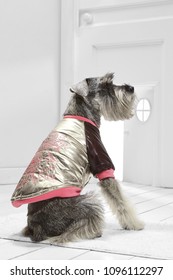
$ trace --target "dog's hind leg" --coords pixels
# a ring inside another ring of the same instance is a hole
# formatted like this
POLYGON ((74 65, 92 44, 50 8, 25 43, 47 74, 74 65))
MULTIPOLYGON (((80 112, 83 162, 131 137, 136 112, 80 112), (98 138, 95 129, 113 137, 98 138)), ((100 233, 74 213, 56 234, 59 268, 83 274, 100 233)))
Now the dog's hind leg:
POLYGON ((81 200, 80 205, 78 216, 78 218, 73 221, 66 230, 65 232, 57 236, 51 237, 47 240, 49 243, 54 244, 58 244, 65 243, 78 240, 81 239, 91 239, 102 236, 103 220, 103 209, 99 202, 95 198, 92 194, 87 194, 85 195, 80 196, 81 200))
POLYGON ((91 217, 87 219, 80 220, 77 222, 75 222, 68 227, 70 228, 67 228, 67 231, 58 236, 52 237, 48 239, 48 242, 52 244, 59 244, 66 243, 79 240, 80 239, 93 239, 101 236, 102 234, 102 232, 99 225, 98 224, 99 220, 93 217, 91 219, 91 217))
POLYGON ((143 229, 144 225, 137 217, 135 212, 133 208, 130 204, 124 197, 120 189, 120 185, 119 185, 118 181, 112 178, 107 178, 109 179, 102 180, 100 183, 102 191, 102 192, 110 207, 114 215, 115 213, 117 217, 120 224, 124 229, 131 230, 139 230, 143 229))

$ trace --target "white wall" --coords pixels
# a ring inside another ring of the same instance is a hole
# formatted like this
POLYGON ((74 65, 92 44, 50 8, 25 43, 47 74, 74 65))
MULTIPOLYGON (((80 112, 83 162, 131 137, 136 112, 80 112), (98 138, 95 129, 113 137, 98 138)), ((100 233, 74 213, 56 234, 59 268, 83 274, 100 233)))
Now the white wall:
POLYGON ((60 0, 0 0, 0 184, 15 183, 20 178, 21 174, 30 161, 33 155, 42 141, 56 124, 59 117, 59 104, 60 50, 60 12, 61 6, 60 0))

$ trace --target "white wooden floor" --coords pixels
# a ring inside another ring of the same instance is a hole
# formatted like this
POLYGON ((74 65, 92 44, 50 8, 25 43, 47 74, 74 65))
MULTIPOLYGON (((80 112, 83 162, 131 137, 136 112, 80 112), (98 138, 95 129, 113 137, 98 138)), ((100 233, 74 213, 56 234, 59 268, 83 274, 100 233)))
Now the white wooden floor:
MULTIPOLYGON (((34 260, 38 259, 42 260, 46 259, 53 260, 141 260, 139 259, 145 260, 145 257, 136 257, 131 255, 127 255, 111 253, 105 253, 98 251, 93 251, 85 249, 81 249, 61 247, 56 247, 48 245, 25 242, 10 240, 6 237, 0 237, 0 259, 9 260, 13 259, 20 260, 34 260)), ((135 204, 138 214, 142 220, 151 222, 154 221, 160 224, 166 221, 169 224, 173 224, 173 189, 159 188, 148 186, 137 185, 125 183, 123 183, 123 188, 125 193, 127 197, 130 197, 131 201, 135 204)), ((26 208, 27 207, 23 206, 17 209, 11 206, 10 199, 13 191, 15 187, 14 185, 0 185, 0 218, 13 214, 20 213, 24 211, 26 212, 26 208)), ((3 236, 1 231, 0 236, 3 236)))

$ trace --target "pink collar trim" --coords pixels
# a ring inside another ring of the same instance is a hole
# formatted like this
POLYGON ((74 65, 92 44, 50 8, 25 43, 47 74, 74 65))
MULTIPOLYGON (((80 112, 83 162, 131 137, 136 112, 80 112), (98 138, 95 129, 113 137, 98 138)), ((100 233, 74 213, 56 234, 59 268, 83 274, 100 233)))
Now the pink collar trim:
POLYGON ((64 118, 69 118, 76 119, 82 121, 87 122, 91 124, 96 127, 98 126, 95 124, 95 123, 88 119, 84 117, 76 115, 65 115, 64 118))

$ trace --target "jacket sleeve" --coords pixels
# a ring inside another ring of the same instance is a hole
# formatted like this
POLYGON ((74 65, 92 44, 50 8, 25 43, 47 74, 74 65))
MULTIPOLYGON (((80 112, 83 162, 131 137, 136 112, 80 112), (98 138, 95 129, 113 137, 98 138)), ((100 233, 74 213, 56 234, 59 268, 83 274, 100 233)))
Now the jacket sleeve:
POLYGON ((114 172, 115 168, 101 140, 100 133, 98 128, 89 123, 85 123, 85 129, 86 143, 88 158, 91 173, 95 176, 100 180, 102 180, 106 178, 114 177, 114 172))

